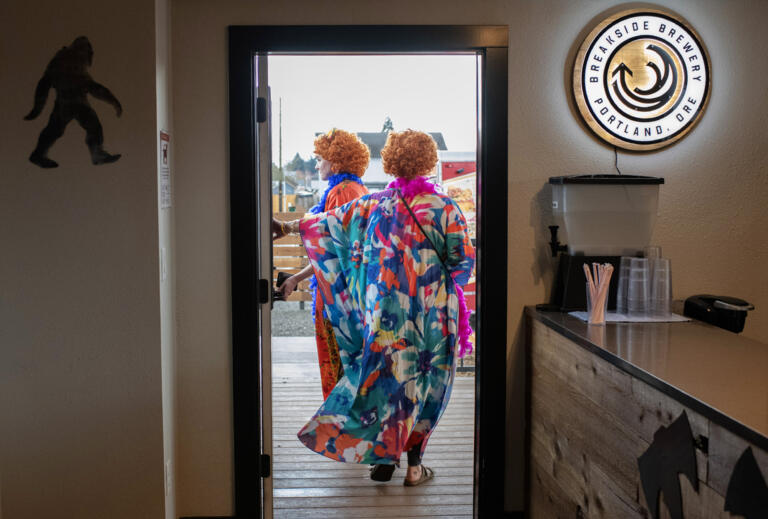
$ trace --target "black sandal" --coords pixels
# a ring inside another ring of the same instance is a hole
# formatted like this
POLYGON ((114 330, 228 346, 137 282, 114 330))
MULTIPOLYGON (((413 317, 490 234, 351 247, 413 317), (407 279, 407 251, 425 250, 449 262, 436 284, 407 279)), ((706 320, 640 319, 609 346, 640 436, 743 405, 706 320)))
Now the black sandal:
POLYGON ((390 481, 395 470, 396 466, 393 464, 376 464, 371 467, 370 472, 370 478, 375 481, 381 482, 385 482, 390 481))

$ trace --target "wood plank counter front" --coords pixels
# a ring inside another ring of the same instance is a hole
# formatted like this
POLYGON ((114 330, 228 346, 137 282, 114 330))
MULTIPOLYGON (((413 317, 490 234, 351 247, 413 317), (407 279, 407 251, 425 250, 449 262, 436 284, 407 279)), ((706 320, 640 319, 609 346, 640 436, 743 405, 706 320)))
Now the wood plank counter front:
MULTIPOLYGON (((700 322, 668 323, 609 323, 604 326, 591 326, 569 315, 526 308, 529 364, 529 450, 528 481, 530 518, 650 518, 655 517, 646 499, 643 480, 648 488, 648 470, 642 479, 638 461, 647 451, 662 452, 662 465, 688 448, 694 461, 698 491, 685 475, 677 474, 682 504, 682 516, 667 504, 674 500, 675 485, 662 486, 657 517, 712 518, 745 517, 725 511, 729 485, 738 461, 743 469, 749 446, 763 480, 763 488, 753 476, 749 488, 739 487, 753 503, 768 503, 768 489, 764 487, 768 474, 768 346, 700 322), (691 425, 681 449, 679 442, 666 450, 667 433, 686 420, 691 425)), ((735 512, 741 504, 733 493, 728 509, 735 512)), ((651 474, 651 479, 663 480, 665 473, 651 474)), ((753 517, 768 517, 767 507, 753 517)), ((684 472, 681 466, 673 473, 684 472)))

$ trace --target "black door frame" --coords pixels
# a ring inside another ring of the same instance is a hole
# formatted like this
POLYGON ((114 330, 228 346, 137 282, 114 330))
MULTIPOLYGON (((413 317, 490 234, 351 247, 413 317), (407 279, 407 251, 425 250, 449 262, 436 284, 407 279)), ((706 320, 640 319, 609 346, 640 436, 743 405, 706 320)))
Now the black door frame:
POLYGON ((508 26, 377 26, 229 26, 229 75, 232 337, 234 437, 234 493, 236 517, 240 519, 260 517, 262 503, 260 480, 262 476, 260 414, 260 346, 258 323, 259 300, 269 300, 269 285, 259 285, 258 210, 256 175, 256 131, 254 54, 261 52, 290 53, 419 53, 476 52, 483 56, 479 114, 478 156, 477 301, 477 331, 476 379, 475 454, 475 514, 479 517, 500 517, 504 515, 504 499, 506 380, 507 308, 507 186, 508 26))

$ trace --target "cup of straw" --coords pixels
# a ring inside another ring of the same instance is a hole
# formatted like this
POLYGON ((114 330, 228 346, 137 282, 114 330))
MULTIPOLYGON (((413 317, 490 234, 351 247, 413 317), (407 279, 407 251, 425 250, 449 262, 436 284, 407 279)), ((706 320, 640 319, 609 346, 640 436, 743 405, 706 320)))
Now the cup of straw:
POLYGON ((608 295, 613 266, 608 263, 601 264, 597 263, 592 263, 592 269, 585 263, 583 266, 586 278, 587 314, 589 324, 604 325, 606 316, 608 295))

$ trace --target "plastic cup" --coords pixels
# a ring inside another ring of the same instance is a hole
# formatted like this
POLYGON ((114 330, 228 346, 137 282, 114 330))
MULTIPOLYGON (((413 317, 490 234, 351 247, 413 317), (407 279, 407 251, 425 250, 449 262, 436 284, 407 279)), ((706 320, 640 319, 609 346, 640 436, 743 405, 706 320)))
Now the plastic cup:
POLYGON ((670 315, 671 295, 671 277, 670 262, 668 258, 658 258, 654 261, 650 296, 651 304, 651 314, 658 317, 666 317, 670 315))
POLYGON ((644 248, 644 257, 651 260, 656 259, 661 257, 661 246, 648 246, 644 248))
POLYGON ((661 246, 647 246, 644 248, 643 255, 644 257, 649 260, 650 279, 652 284, 653 277, 655 260, 661 257, 661 246))
POLYGON ((628 287, 630 263, 631 257, 621 256, 620 261, 619 274, 617 284, 617 294, 616 311, 621 314, 627 314, 627 305, 628 287))
POLYGON ((631 258, 630 262, 627 292, 627 312, 630 317, 646 317, 649 311, 650 295, 650 280, 651 274, 649 266, 649 260, 646 258, 631 258))
POLYGON ((595 308, 591 296, 589 283, 586 283, 586 292, 587 312, 588 322, 589 324, 604 325, 607 309, 607 293, 602 302, 602 308, 595 308))

